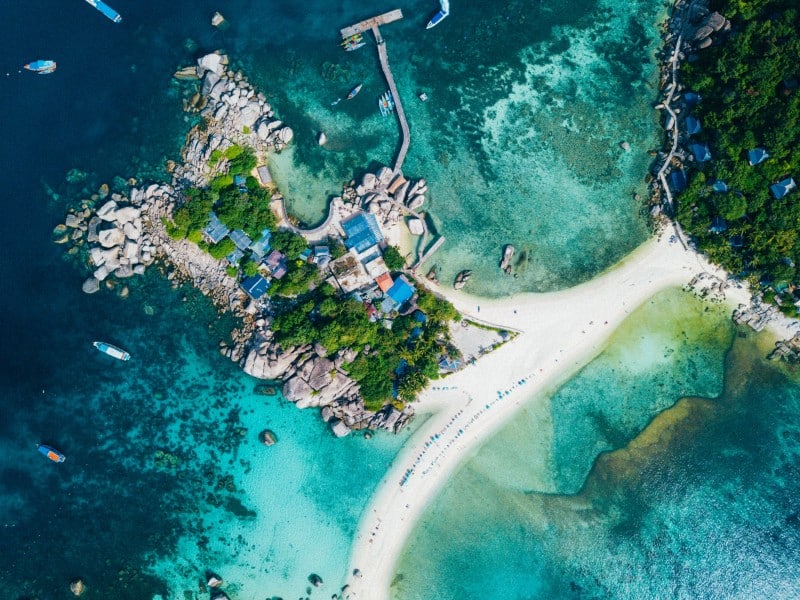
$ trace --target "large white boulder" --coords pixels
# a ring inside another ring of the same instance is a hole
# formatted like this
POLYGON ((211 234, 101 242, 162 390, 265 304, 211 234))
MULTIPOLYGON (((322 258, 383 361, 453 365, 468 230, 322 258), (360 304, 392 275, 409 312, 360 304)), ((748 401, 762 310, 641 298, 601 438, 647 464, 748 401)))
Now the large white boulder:
POLYGON ((132 206, 125 207, 119 208, 114 212, 114 218, 118 223, 123 224, 133 221, 141 216, 140 210, 132 206))
POLYGON ((108 222, 115 220, 115 214, 117 207, 117 203, 113 200, 108 200, 104 205, 99 208, 97 212, 97 216, 101 219, 108 222))
POLYGON ((210 53, 198 59, 198 66, 202 69, 216 73, 217 75, 221 75, 224 71, 224 66, 222 63, 222 56, 216 53, 210 53))
POLYGON ((122 229, 113 228, 100 231, 98 235, 98 240, 101 246, 105 248, 110 248, 121 245, 125 239, 125 235, 122 229))

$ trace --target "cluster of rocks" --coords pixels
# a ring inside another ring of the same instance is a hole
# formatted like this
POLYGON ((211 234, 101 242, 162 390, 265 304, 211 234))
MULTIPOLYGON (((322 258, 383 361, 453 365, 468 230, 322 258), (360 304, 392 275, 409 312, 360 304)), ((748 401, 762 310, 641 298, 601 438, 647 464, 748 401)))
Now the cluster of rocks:
POLYGON ((669 25, 670 32, 676 36, 682 34, 687 45, 686 50, 707 48, 713 44, 713 36, 721 32, 725 33, 731 30, 731 22, 718 12, 711 12, 707 6, 707 2, 697 0, 690 2, 683 1, 676 3, 674 14, 669 25))
POLYGON ((252 147, 260 156, 271 150, 279 152, 291 142, 294 136, 292 129, 276 119, 273 111, 264 94, 256 91, 241 71, 233 72, 228 70, 228 56, 218 53, 211 53, 198 59, 196 66, 183 69, 175 74, 184 80, 190 76, 201 81, 200 88, 184 106, 188 111, 199 111, 204 118, 204 126, 194 128, 190 133, 182 154, 184 165, 173 165, 173 177, 198 184, 208 181, 224 164, 215 169, 211 156, 214 151, 222 152, 233 144, 252 147))
POLYGON ((768 355, 768 359, 772 360, 777 359, 782 359, 793 364, 800 363, 800 332, 788 340, 778 341, 775 345, 775 349, 768 355))
MULTIPOLYGON (((100 289, 101 283, 108 280, 108 288, 116 285, 111 278, 123 279, 144 273, 147 266, 151 265, 160 251, 159 245, 149 233, 149 216, 142 202, 142 194, 132 193, 129 198, 115 192, 108 200, 108 188, 104 185, 97 195, 97 201, 84 200, 79 208, 69 211, 63 224, 59 224, 54 231, 57 243, 72 243, 74 248, 84 248, 88 254, 87 260, 93 272, 84 282, 82 288, 85 293, 95 293, 100 289), (97 208, 98 200, 107 200, 97 208)), ((127 288, 122 287, 121 294, 127 296, 127 288)))
POLYGON ((251 376, 268 380, 279 379, 283 381, 282 393, 286 399, 296 404, 298 408, 320 407, 322 416, 330 426, 334 434, 340 437, 348 434, 351 430, 382 429, 399 432, 413 416, 413 408, 407 407, 400 411, 389 405, 376 412, 367 410, 360 396, 358 384, 347 376, 341 365, 355 360, 356 352, 350 349, 339 351, 332 358, 328 357, 325 348, 318 344, 311 346, 307 345, 284 349, 273 340, 273 335, 261 321, 247 355, 241 361, 242 369, 251 376))
POLYGON ((781 317, 781 313, 776 306, 769 304, 762 304, 756 297, 750 305, 740 304, 733 313, 733 319, 735 323, 747 325, 756 331, 761 331, 767 327, 769 323, 781 317))
POLYGON ((383 166, 375 173, 365 173, 359 185, 346 187, 341 198, 343 202, 350 205, 356 209, 365 210, 375 215, 381 227, 387 228, 396 226, 405 214, 412 214, 422 223, 416 212, 425 203, 425 195, 428 190, 425 179, 407 180, 401 173, 395 174, 390 168, 383 166))
POLYGON ((699 297, 707 300, 720 302, 725 299, 725 291, 731 283, 727 280, 723 280, 711 273, 703 272, 692 278, 688 284, 688 288, 694 292, 699 297))

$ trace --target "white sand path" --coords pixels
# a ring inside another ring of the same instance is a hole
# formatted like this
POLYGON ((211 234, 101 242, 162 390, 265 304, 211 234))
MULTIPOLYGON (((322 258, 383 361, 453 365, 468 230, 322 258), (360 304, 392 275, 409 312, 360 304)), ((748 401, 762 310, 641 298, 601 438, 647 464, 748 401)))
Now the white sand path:
MULTIPOLYGON (((454 470, 494 432, 512 417, 526 400, 558 387, 599 353, 612 333, 632 311, 662 289, 684 285, 700 273, 712 273, 724 280, 727 274, 705 262, 704 258, 668 240, 671 229, 658 240, 651 239, 607 272, 577 287, 553 293, 520 295, 498 300, 477 299, 466 294, 442 290, 461 313, 474 319, 520 331, 520 336, 461 371, 437 382, 423 394, 417 412, 434 414, 405 445, 377 489, 359 524, 350 561, 350 574, 357 568, 361 575, 348 577, 350 596, 362 600, 387 600, 396 562, 416 521, 454 470)), ((749 302, 749 290, 733 285, 726 290, 726 301, 735 305, 749 302)), ((791 337, 788 323, 773 326, 779 336, 791 337)))

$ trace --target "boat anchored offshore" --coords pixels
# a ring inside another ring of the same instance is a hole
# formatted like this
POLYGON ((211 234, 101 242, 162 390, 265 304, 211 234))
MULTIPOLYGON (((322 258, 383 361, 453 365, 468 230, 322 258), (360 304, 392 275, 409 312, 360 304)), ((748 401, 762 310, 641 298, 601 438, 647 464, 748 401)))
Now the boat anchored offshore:
POLYGON ((395 105, 393 97, 391 91, 388 91, 380 97, 378 102, 379 106, 379 110, 382 116, 387 116, 395 109, 395 105))
POLYGON ((87 0, 85 1, 95 8, 111 20, 116 23, 120 23, 122 19, 121 15, 112 8, 106 4, 101 0, 87 0))
POLYGON ((103 342, 95 341, 93 344, 95 348, 112 357, 122 361, 128 361, 131 357, 129 353, 113 345, 103 342))
POLYGON ((66 459, 65 455, 50 446, 43 444, 37 444, 37 449, 40 453, 48 458, 54 462, 59 463, 63 463, 66 459))
POLYGON ((363 86, 363 84, 358 84, 357 86, 350 91, 346 98, 348 100, 349 100, 355 97, 361 90, 363 86))
POLYGON ((449 15, 449 0, 440 0, 440 9, 430 20, 426 26, 426 29, 431 29, 437 25, 449 15))
POLYGON ((37 60, 24 65, 25 69, 32 71, 38 74, 49 74, 55 71, 57 66, 56 62, 51 60, 37 60))

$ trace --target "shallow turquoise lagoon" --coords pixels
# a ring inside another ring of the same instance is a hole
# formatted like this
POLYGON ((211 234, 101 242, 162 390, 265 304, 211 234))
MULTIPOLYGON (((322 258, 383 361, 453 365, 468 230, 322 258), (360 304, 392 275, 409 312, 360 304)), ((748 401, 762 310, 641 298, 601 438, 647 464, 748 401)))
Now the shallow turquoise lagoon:
POLYGON ((796 509, 797 479, 793 477, 800 451, 800 386, 796 373, 764 360, 770 341, 732 330, 726 311, 704 305, 681 291, 663 293, 631 316, 611 340, 607 349, 553 395, 531 400, 518 417, 475 453, 446 485, 410 538, 393 583, 393 599, 444 598, 717 598, 791 597, 796 589, 795 567, 800 556, 800 533, 796 509))

